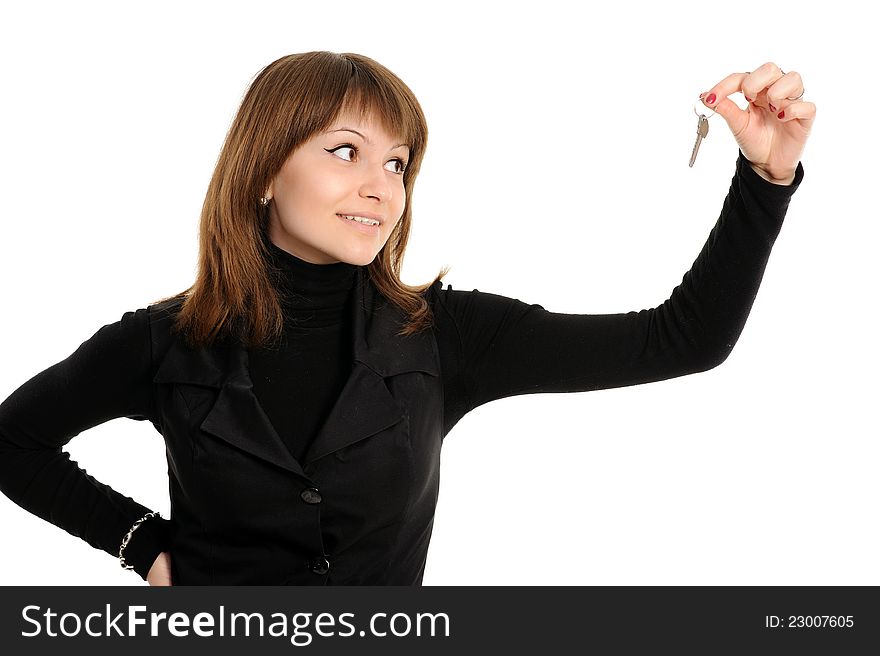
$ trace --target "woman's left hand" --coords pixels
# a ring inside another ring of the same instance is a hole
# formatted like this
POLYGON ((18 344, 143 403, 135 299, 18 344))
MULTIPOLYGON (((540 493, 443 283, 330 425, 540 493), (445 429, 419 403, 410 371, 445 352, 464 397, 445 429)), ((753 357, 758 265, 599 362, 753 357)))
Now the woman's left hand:
POLYGON ((770 181, 779 184, 791 184, 796 170, 812 127, 816 111, 815 104, 797 98, 802 95, 804 88, 800 74, 793 71, 784 73, 776 64, 769 62, 748 73, 732 73, 701 96, 702 102, 722 116, 730 128, 743 154, 758 174, 770 181), (741 91, 750 104, 744 111, 727 96, 741 91))
POLYGON ((150 586, 173 586, 171 571, 171 556, 169 552, 161 552, 156 558, 148 573, 147 581, 150 586))

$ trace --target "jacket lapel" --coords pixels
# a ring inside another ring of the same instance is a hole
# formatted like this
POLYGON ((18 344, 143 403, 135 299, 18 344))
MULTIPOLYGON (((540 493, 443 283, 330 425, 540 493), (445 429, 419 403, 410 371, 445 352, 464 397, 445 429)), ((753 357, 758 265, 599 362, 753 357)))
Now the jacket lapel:
MULTIPOLYGON (((349 316, 352 326, 353 358, 351 373, 330 413, 307 450, 304 460, 307 464, 385 429, 402 420, 406 411, 390 392, 385 379, 405 372, 421 371, 434 376, 439 376, 439 363, 431 330, 407 338, 396 335, 406 315, 374 290, 365 267, 358 267, 349 316)), ((242 450, 306 478, 302 464, 292 456, 256 398, 248 369, 248 351, 240 345, 190 349, 180 339, 173 339, 153 378, 153 383, 181 383, 218 388, 217 396, 200 428, 242 450)))
POLYGON ((405 318, 405 313, 378 294, 368 278, 366 267, 359 267, 356 278, 354 298, 349 308, 353 343, 353 356, 352 371, 333 408, 303 458, 308 463, 369 437, 395 424, 404 418, 406 410, 390 392, 385 379, 403 373, 421 371, 434 376, 439 376, 439 366, 431 331, 424 331, 414 336, 402 337, 397 335, 405 318))
POLYGON ((243 347, 216 346, 191 350, 180 339, 174 339, 159 366, 152 382, 196 385, 217 388, 218 392, 210 410, 200 425, 202 430, 224 440, 234 446, 300 475, 305 476, 301 466, 290 453, 259 404, 253 390, 247 367, 247 350, 243 347))

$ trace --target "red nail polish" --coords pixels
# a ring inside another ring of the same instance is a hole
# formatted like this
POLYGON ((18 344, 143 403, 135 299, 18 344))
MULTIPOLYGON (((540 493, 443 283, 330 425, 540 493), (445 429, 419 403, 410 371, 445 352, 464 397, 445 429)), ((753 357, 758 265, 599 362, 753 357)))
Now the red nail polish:
POLYGON ((706 102, 709 104, 714 104, 714 103, 716 99, 716 95, 713 93, 707 97, 706 102))
POLYGON ((780 112, 779 113, 777 116, 779 119, 783 119, 784 117, 784 110, 780 112))

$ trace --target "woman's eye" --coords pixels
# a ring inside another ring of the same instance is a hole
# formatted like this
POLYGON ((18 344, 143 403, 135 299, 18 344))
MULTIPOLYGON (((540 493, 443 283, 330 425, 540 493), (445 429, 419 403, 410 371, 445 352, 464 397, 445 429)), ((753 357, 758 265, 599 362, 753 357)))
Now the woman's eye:
MULTIPOLYGON (((336 152, 344 149, 349 151, 353 151, 357 152, 355 147, 349 144, 345 144, 332 149, 328 150, 328 152, 336 153, 336 152)), ((340 158, 345 159, 344 156, 340 158)), ((350 159, 345 161, 351 161, 350 159)))
MULTIPOLYGON (((345 152, 348 151, 353 151, 357 154, 357 148, 350 144, 344 144, 332 149, 324 149, 335 154, 339 151, 345 152)), ((403 160, 399 158, 395 158, 389 161, 389 163, 393 163, 399 166, 399 171, 396 165, 393 172, 401 174, 405 171, 407 163, 403 160)), ((351 161, 350 159, 337 155, 338 156, 346 161, 351 161)))

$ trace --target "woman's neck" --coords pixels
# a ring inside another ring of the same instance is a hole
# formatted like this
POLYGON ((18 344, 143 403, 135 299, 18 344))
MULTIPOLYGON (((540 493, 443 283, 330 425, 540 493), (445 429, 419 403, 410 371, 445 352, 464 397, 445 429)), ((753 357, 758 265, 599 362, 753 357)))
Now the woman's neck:
POLYGON ((356 279, 358 266, 344 262, 322 265, 308 262, 279 247, 267 239, 267 243, 270 253, 270 261, 273 267, 272 276, 280 297, 286 320, 292 320, 297 325, 305 325, 309 327, 321 327, 338 324, 344 321, 345 306, 356 279))

